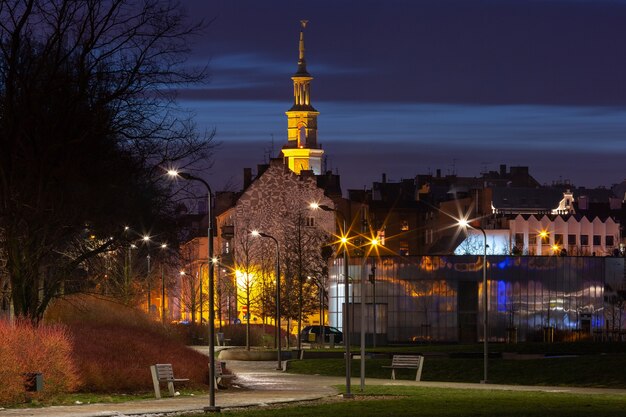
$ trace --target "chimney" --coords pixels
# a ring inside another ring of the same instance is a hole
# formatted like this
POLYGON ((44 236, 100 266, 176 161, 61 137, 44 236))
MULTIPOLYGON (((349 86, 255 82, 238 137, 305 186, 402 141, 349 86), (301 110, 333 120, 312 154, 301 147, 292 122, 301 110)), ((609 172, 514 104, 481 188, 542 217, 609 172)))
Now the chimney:
POLYGON ((502 177, 506 176, 507 171, 506 167, 507 168, 506 164, 501 164, 500 167, 500 176, 502 177))
POLYGON ((252 181, 252 173, 251 168, 244 168, 243 181, 243 189, 247 189, 250 185, 252 181))
POLYGON ((436 172, 436 178, 441 178, 441 169, 437 169, 436 172))
POLYGON ((382 182, 383 184, 386 183, 386 173, 383 173, 382 176, 382 182))

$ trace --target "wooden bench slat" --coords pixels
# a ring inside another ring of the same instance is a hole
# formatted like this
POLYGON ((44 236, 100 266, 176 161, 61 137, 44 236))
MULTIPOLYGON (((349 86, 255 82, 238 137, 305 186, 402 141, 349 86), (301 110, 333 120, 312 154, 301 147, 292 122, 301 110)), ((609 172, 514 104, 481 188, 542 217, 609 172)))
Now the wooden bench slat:
POLYGON ((385 368, 391 368, 392 370, 391 378, 395 380, 395 369, 417 369, 416 376, 416 381, 419 381, 421 378, 422 369, 423 365, 424 357, 420 355, 394 355, 392 359, 392 364, 389 366, 382 366, 385 368))
POLYGON ((186 382, 190 380, 186 378, 175 378, 173 372, 173 368, 171 364, 155 364, 150 367, 156 399, 161 399, 160 388, 160 382, 166 382, 168 386, 168 390, 171 396, 175 395, 174 382, 186 382))

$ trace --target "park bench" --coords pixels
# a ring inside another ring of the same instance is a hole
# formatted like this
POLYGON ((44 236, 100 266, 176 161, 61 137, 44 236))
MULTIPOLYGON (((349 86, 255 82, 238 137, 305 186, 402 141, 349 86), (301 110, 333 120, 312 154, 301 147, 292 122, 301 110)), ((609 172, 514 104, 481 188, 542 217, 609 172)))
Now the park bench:
POLYGON ((156 399, 161 399, 160 386, 160 382, 166 382, 167 384, 170 395, 175 396, 174 382, 186 382, 190 379, 176 378, 174 377, 172 365, 170 364, 157 364, 150 367, 156 399))
POLYGON ((416 369, 416 381, 420 381, 423 367, 424 357, 420 355, 393 355, 392 362, 391 366, 382 366, 385 368, 391 368, 392 370, 391 378, 395 381, 395 369, 416 369))
MULTIPOLYGON (((215 385, 217 389, 223 381, 234 378, 237 376, 233 374, 225 374, 224 371, 225 366, 224 362, 219 361, 215 361, 215 385)), ((210 364, 209 362, 209 366, 210 368, 210 364)), ((224 386, 222 383, 222 387, 224 386)))

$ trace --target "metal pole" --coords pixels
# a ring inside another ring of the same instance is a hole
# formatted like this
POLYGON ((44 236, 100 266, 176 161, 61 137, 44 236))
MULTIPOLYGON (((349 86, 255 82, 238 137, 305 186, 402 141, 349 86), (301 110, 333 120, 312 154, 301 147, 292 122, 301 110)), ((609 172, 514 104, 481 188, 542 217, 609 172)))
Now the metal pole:
POLYGON ((281 339, 281 334, 280 295, 280 250, 278 241, 275 237, 266 233, 256 231, 252 233, 259 236, 264 238, 268 238, 274 241, 276 248, 276 264, 275 268, 276 272, 276 335, 277 357, 277 370, 282 370, 281 339))
POLYGON ((277 369, 282 370, 281 340, 281 325, 280 302, 280 254, 278 241, 272 237, 272 238, 276 244, 276 305, 276 309, 277 337, 277 369))
POLYGON ((150 315, 151 293, 150 271, 150 256, 148 253, 147 258, 147 281, 148 287, 147 302, 148 306, 147 307, 148 314, 150 315))
POLYGON ((488 383, 488 291, 487 286, 486 267, 487 245, 487 240, 486 233, 483 228, 479 228, 483 234, 484 240, 483 267, 482 265, 483 273, 482 281, 483 289, 483 302, 484 324, 484 330, 483 334, 484 342, 484 377, 482 383, 488 383))
MULTIPOLYGON (((344 248, 343 254, 344 286, 344 298, 345 302, 344 321, 345 335, 344 333, 345 355, 346 377, 346 391, 343 395, 344 398, 353 398, 351 391, 351 366, 350 343, 350 320, 349 289, 348 262, 349 258, 347 242, 346 241, 344 248)), ((345 216, 343 216, 343 223, 344 233, 347 233, 347 222, 345 216)))
POLYGON ((364 392, 365 386, 365 323, 366 325, 365 316, 365 290, 366 288, 363 269, 366 269, 362 267, 361 278, 360 293, 361 302, 360 341, 360 390, 364 392))
POLYGON ((376 348, 377 327, 376 318, 377 320, 376 313, 376 308, 377 310, 376 301, 376 271, 375 260, 373 260, 371 271, 372 273, 373 295, 373 347, 376 348))
POLYGON ((208 197, 208 261, 209 275, 208 279, 209 293, 208 295, 209 299, 209 346, 210 368, 210 376, 209 387, 210 391, 209 406, 204 408, 204 412, 219 412, 220 408, 215 406, 215 381, 215 351, 214 306, 214 265, 212 261, 213 255, 213 243, 212 224, 213 222, 212 211, 211 190, 207 183, 203 181, 207 187, 208 197))
POLYGON ((351 392, 351 367, 350 344, 350 337, 349 288, 349 274, 348 262, 349 258, 347 236, 348 230, 346 216, 340 211, 324 205, 319 205, 315 204, 312 208, 319 208, 325 211, 331 211, 336 212, 337 216, 341 216, 343 221, 343 231, 344 235, 342 239, 344 246, 343 253, 344 294, 343 328, 344 332, 345 357, 346 379, 346 391, 343 395, 343 398, 353 398, 353 394, 351 392), (343 242, 343 238, 347 239, 343 242))
POLYGON ((220 408, 215 405, 215 345, 214 312, 214 297, 213 258, 213 242, 212 225, 213 221, 212 202, 212 192, 208 183, 203 179, 184 172, 179 173, 174 171, 173 174, 181 177, 187 180, 193 180, 201 182, 207 188, 208 214, 208 228, 207 233, 208 245, 208 259, 207 259, 209 271, 208 270, 209 302, 209 363, 210 372, 209 385, 209 406, 204 408, 204 412, 220 412, 220 408))
POLYGON ((161 291, 161 313, 162 323, 165 324, 165 286, 164 273, 163 266, 161 263, 161 282, 162 286, 161 291))

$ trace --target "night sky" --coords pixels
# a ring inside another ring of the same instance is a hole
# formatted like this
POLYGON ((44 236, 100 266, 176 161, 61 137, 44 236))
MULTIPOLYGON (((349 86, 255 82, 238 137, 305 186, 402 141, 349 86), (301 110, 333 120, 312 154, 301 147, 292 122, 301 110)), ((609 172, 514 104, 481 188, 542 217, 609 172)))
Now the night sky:
POLYGON ((310 20, 305 33, 307 69, 313 76, 312 103, 319 112, 318 139, 327 153, 327 168, 342 175, 342 189, 369 187, 385 173, 391 181, 440 170, 444 174, 475 176, 486 170, 497 170, 500 164, 528 166, 540 183, 568 180, 579 186, 609 186, 626 178, 626 1, 592 0, 490 0, 292 1, 213 0, 184 3, 191 16, 211 21, 205 34, 195 42, 193 63, 209 64, 210 78, 208 84, 180 92, 180 104, 194 111, 199 129, 216 129, 220 145, 208 178, 215 190, 241 188, 243 168, 265 163, 270 155, 276 156, 286 140, 286 112, 293 101, 291 76, 297 69, 299 20, 310 20))

